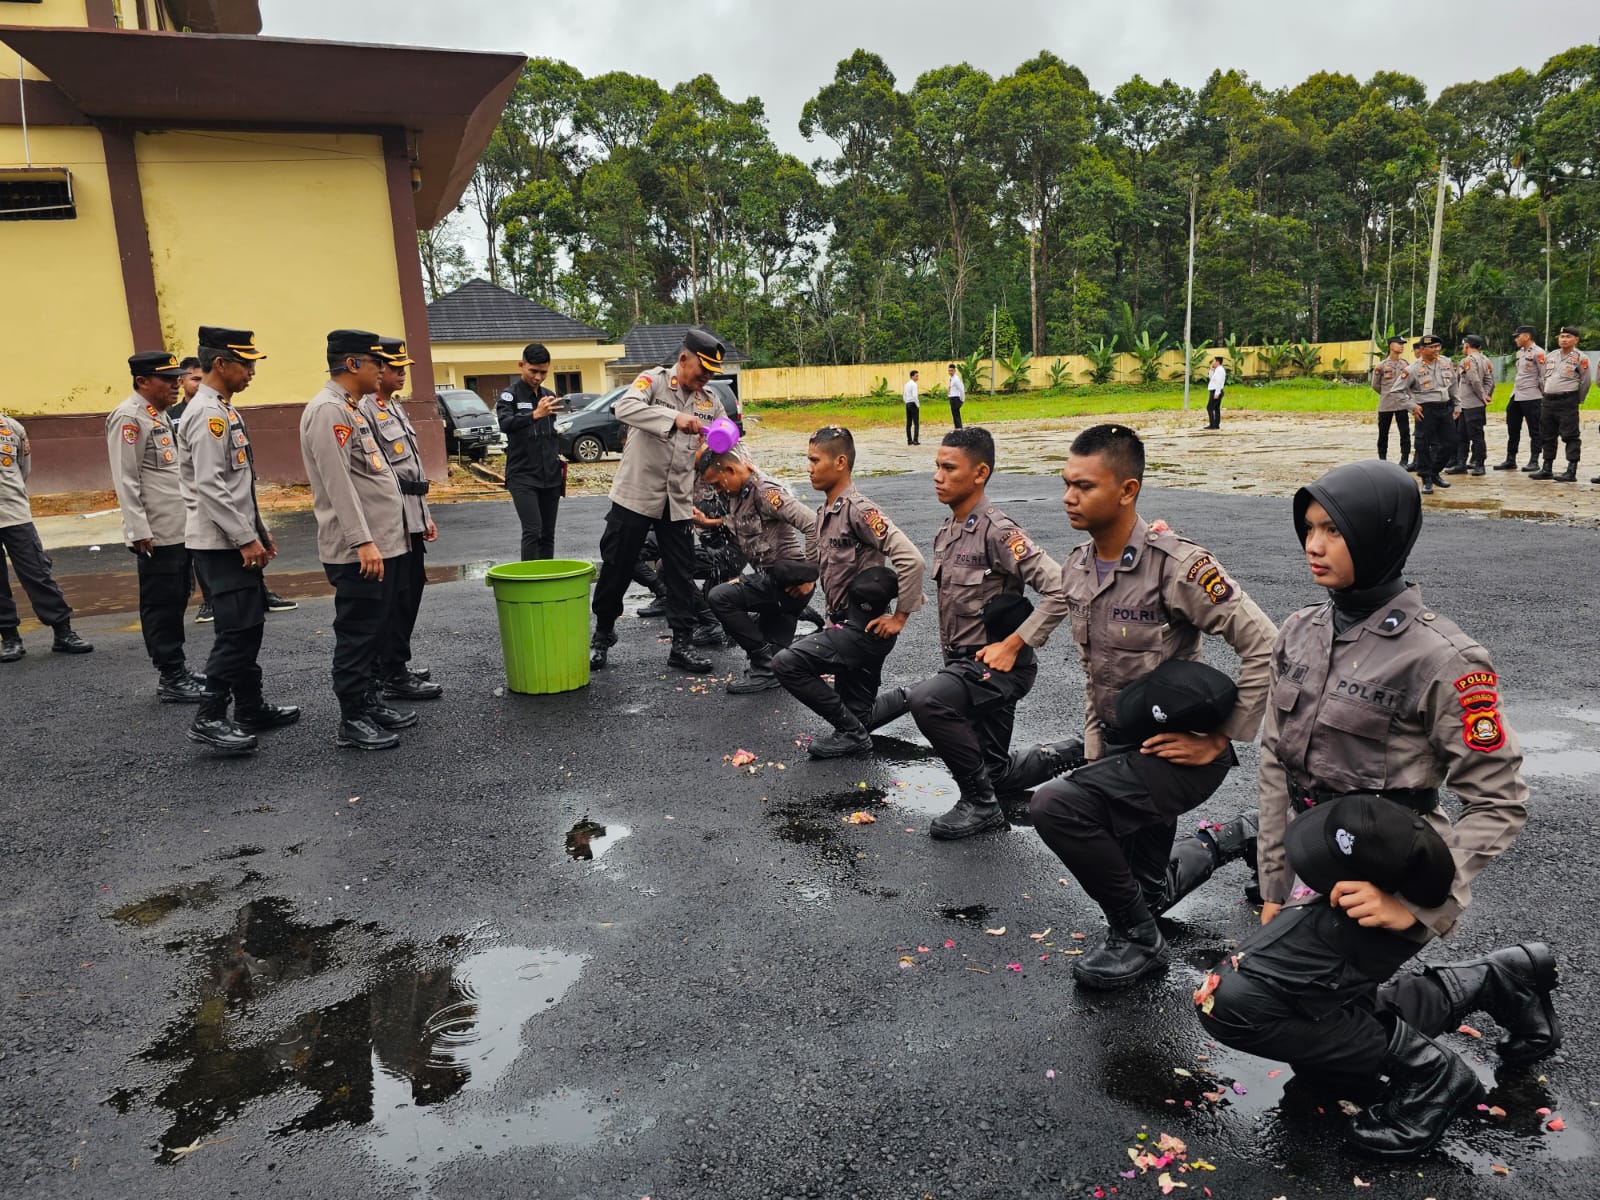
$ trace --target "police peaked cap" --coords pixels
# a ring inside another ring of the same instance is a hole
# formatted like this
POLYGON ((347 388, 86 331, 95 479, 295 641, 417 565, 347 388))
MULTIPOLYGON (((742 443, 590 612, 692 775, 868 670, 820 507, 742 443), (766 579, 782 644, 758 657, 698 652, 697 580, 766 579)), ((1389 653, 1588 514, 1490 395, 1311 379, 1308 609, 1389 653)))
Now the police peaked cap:
POLYGON ((862 572, 853 579, 847 588, 851 616, 863 618, 868 621, 884 614, 899 592, 898 577, 892 569, 879 565, 862 572))
POLYGON ((725 346, 720 341, 702 329, 691 328, 686 332, 683 345, 684 349, 696 355, 707 370, 715 373, 721 371, 725 353, 725 346))
POLYGON ((398 338, 381 337, 377 340, 381 348, 378 353, 392 368, 399 368, 413 365, 414 361, 409 357, 404 339, 398 338))
POLYGON ((801 559, 779 559, 765 569, 767 574, 777 585, 785 588, 808 582, 815 582, 819 576, 818 567, 801 559))
POLYGON ((180 365, 176 356, 166 351, 149 351, 136 353, 127 360, 133 378, 157 376, 167 378, 179 378, 187 372, 180 365))
POLYGON ((1154 670, 1136 679, 1122 690, 1116 701, 1116 728, 1123 740, 1139 742, 1163 732, 1211 733, 1221 726, 1231 714, 1237 701, 1237 685, 1228 675, 1202 662, 1179 659, 1171 659, 1161 663, 1154 670))
POLYGON ((243 361, 255 361, 267 357, 255 346, 253 331, 223 327, 200 326, 198 330, 197 343, 200 349, 223 353, 243 361))
POLYGON ((1371 793, 1351 793, 1316 805, 1291 820, 1283 840, 1289 861, 1300 881, 1325 896, 1340 881, 1365 881, 1390 894, 1399 894, 1427 909, 1437 907, 1447 900, 1456 875, 1452 854, 1439 833, 1419 814, 1402 804, 1371 793))
POLYGON ((327 337, 327 357, 350 357, 371 356, 386 362, 388 361, 379 335, 368 331, 349 329, 338 329, 330 332, 327 337))

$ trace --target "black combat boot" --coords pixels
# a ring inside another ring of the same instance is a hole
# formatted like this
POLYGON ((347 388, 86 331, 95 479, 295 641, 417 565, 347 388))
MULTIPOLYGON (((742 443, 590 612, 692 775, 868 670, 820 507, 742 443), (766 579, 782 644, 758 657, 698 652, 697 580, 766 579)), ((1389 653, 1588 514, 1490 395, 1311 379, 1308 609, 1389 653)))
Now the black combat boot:
POLYGON ((1504 461, 1494 465, 1493 469, 1498 471, 1509 470, 1514 470, 1518 467, 1514 454, 1508 453, 1504 461))
POLYGON ((71 627, 70 622, 64 622, 53 627, 54 636, 51 648, 53 652, 78 655, 90 653, 94 649, 93 645, 83 640, 71 627))
POLYGON ((364 750, 383 750, 398 747, 400 740, 398 734, 385 730, 373 721, 369 713, 353 709, 344 712, 336 734, 335 745, 340 748, 354 748, 364 750))
POLYGON ((1004 774, 995 781, 996 790, 1004 796, 1013 797, 1027 793, 1030 789, 1084 765, 1084 746, 1081 740, 1072 739, 1052 743, 1038 744, 1025 750, 1011 752, 1004 774))
POLYGON ((228 718, 229 691, 209 682, 194 721, 185 734, 189 739, 228 754, 241 754, 254 751, 257 747, 257 738, 241 729, 228 718))
POLYGON ((1522 472, 1532 472, 1538 470, 1540 463, 1540 457, 1537 451, 1531 451, 1528 462, 1521 468, 1522 472))
POLYGON ((203 679, 198 680, 182 665, 161 671, 157 691, 158 699, 161 703, 196 704, 203 702, 205 694, 203 679))
POLYGON ((1577 482, 1577 463, 1570 460, 1568 460, 1565 472, 1552 476, 1554 482, 1573 483, 1577 482))
POLYGON ((1539 480, 1552 480, 1555 478, 1553 468, 1554 460, 1553 458, 1544 460, 1543 465, 1537 470, 1530 474, 1530 479, 1539 480))
POLYGON ((1484 1090, 1470 1066, 1455 1053, 1439 1045, 1391 1013, 1378 1016, 1390 1031, 1390 1043, 1378 1071, 1388 1079, 1375 1102, 1350 1118, 1347 1137, 1354 1148, 1382 1159, 1409 1159, 1426 1153, 1437 1145, 1462 1109, 1483 1099, 1484 1090))
POLYGON ((258 733, 294 724, 299 720, 301 713, 300 707, 269 704, 264 699, 260 672, 258 668, 233 688, 235 724, 247 733, 258 733))
POLYGON ((25 655, 26 651, 17 628, 8 628, 0 631, 0 663, 10 663, 18 661, 25 655))
POLYGON ((1432 476, 1432 482, 1436 487, 1448 490, 1452 485, 1448 482, 1444 480, 1437 473, 1432 476))
POLYGON ((443 693, 442 685, 423 679, 418 678, 405 669, 401 668, 389 673, 382 681, 383 698, 411 701, 431 700, 441 697, 443 693))
POLYGON ((848 723, 838 727, 830 734, 814 739, 807 748, 809 756, 820 759, 840 757, 872 749, 872 740, 870 734, 856 718, 846 713, 845 718, 848 723))
POLYGON ((1005 826, 1005 815, 988 780, 972 780, 961 784, 959 798, 951 809, 933 820, 930 826, 930 835, 937 840, 956 840, 1005 826))
POLYGON ((813 605, 807 605, 796 620, 812 623, 820 631, 827 623, 819 610, 813 605))
POLYGON ((418 724, 419 718, 417 713, 413 710, 395 708, 382 703, 382 685, 374 680, 367 690, 365 698, 364 715, 369 722, 384 730, 393 731, 410 728, 418 724))
POLYGON ((1080 986, 1098 990, 1116 990, 1132 985, 1142 978, 1165 968, 1169 958, 1169 947, 1148 907, 1141 899, 1119 913, 1107 915, 1108 927, 1102 942, 1073 964, 1073 973, 1080 986))
POLYGON ((1502 1062, 1514 1066, 1525 1066, 1551 1055, 1562 1043, 1562 1028, 1551 994, 1559 983, 1559 968, 1548 944, 1534 942, 1497 950, 1483 957, 1454 964, 1425 967, 1425 973, 1438 980, 1452 1003, 1448 1025, 1454 1026, 1474 1012, 1485 1011, 1506 1031, 1506 1036, 1496 1047, 1502 1062))
POLYGON ((431 680, 431 669, 427 667, 417 667, 407 664, 405 668, 407 674, 415 679, 425 681, 431 680))
POLYGON ((1419 476, 1420 484, 1420 491, 1422 495, 1430 495, 1434 494, 1433 484, 1431 478, 1427 476, 1419 476))
POLYGON ((667 664, 671 668, 681 670, 691 674, 701 675, 710 673, 713 668, 712 660, 696 651, 691 637, 675 634, 667 664))
POLYGON ((1469 474, 1474 477, 1481 477, 1486 474, 1486 470, 1483 464, 1478 463, 1471 466, 1469 470, 1469 474))
POLYGON ((703 622, 696 625, 691 636, 691 644, 696 647, 724 647, 728 643, 720 623, 714 622, 703 622))
POLYGON ((1468 470, 1468 466, 1464 461, 1457 459, 1451 466, 1445 469, 1444 474, 1457 475, 1466 474, 1468 470))
POLYGON ((869 732, 880 728, 909 712, 909 696, 908 689, 904 687, 894 687, 880 691, 874 700, 873 706, 864 726, 869 732))
POLYGON ((603 628, 597 627, 591 636, 590 651, 590 670, 604 669, 608 664, 608 653, 610 648, 617 643, 617 635, 610 627, 603 628))
POLYGON ((772 658, 776 648, 765 643, 748 652, 749 663, 741 679, 730 683, 726 690, 731 694, 753 694, 782 687, 772 670, 772 658))

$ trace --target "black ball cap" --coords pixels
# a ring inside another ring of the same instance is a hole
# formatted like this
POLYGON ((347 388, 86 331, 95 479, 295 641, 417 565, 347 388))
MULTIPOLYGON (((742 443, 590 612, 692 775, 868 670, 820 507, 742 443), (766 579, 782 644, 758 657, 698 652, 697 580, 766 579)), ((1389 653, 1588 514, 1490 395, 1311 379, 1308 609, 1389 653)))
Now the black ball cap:
POLYGON ((868 621, 884 614, 898 593, 899 587, 898 579, 894 571, 888 567, 878 566, 862 572, 851 581, 847 590, 852 616, 863 618, 868 621))
POLYGON ((330 332, 327 337, 327 353, 328 357, 371 356, 387 361, 381 338, 376 334, 368 331, 348 329, 338 329, 330 332))
POLYGON ((176 356, 164 350, 134 353, 127 361, 133 378, 156 376, 175 379, 182 377, 185 373, 176 356))
POLYGON ((685 335, 684 348, 698 357, 705 368, 714 373, 721 371, 725 353, 725 346, 717 339, 701 328, 690 328, 685 335))
POLYGON ((1214 731, 1231 716, 1237 700, 1237 685, 1228 675, 1202 662, 1172 658, 1123 688, 1115 705, 1117 731, 1123 738, 1139 742, 1163 732, 1206 733, 1214 731))
POLYGON ((981 613, 987 637, 993 642, 998 642, 1007 638, 1029 619, 1034 610, 1033 604, 1021 593, 1001 593, 985 603, 981 613))
POLYGON ((239 360, 256 361, 267 357, 255 346, 253 331, 223 327, 200 326, 197 340, 199 348, 228 353, 239 360))
POLYGON ((1353 793, 1317 805, 1290 821, 1284 840, 1287 857, 1298 878, 1307 886, 1325 895, 1340 881, 1364 881, 1430 909, 1446 902, 1455 878, 1455 864, 1449 849, 1435 829, 1420 815, 1404 805, 1371 793, 1353 793))
POLYGON ((813 564, 797 559, 779 559, 766 568, 766 572, 773 582, 782 587, 789 587, 808 582, 815 582, 819 576, 818 568, 813 564))

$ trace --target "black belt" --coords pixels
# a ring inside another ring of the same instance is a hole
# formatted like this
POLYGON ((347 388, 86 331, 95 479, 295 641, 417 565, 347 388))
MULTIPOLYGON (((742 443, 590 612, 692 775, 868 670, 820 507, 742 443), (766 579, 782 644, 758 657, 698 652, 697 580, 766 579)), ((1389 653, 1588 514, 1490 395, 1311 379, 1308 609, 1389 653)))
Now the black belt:
POLYGON ((424 496, 428 494, 431 486, 429 480, 413 480, 399 479, 397 482, 401 493, 405 495, 424 496))
POLYGON ((1357 789, 1353 791, 1343 792, 1304 785, 1290 775, 1289 780, 1289 794, 1292 805, 1296 812, 1302 813, 1319 804, 1327 803, 1347 795, 1360 794, 1375 795, 1402 805, 1421 815, 1429 814, 1439 806, 1439 795, 1436 788, 1357 789))
POLYGON ((1547 392, 1543 394, 1543 399, 1548 400, 1562 400, 1570 398, 1575 399, 1578 397, 1578 390, 1573 390, 1553 393, 1547 392))

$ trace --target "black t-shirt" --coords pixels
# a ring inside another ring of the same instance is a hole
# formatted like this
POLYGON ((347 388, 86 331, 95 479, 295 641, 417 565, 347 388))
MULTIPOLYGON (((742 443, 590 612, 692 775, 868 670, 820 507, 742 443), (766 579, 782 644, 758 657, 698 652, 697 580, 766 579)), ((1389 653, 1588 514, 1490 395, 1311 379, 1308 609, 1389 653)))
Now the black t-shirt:
POLYGON ((536 391, 519 378, 500 394, 496 407, 496 416, 500 429, 507 437, 506 486, 559 487, 563 482, 554 414, 535 421, 531 414, 542 397, 553 397, 554 393, 542 387, 536 391))

